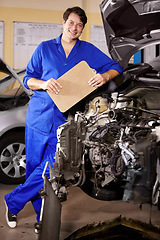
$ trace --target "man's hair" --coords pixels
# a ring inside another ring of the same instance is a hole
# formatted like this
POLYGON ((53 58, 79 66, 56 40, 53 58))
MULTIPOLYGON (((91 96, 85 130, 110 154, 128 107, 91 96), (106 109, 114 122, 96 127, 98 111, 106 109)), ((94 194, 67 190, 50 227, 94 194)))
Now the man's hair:
POLYGON ((71 7, 73 8, 69 8, 64 12, 63 17, 64 21, 67 21, 68 18, 71 13, 74 13, 78 15, 83 24, 83 28, 87 22, 87 17, 84 10, 79 7, 71 7))

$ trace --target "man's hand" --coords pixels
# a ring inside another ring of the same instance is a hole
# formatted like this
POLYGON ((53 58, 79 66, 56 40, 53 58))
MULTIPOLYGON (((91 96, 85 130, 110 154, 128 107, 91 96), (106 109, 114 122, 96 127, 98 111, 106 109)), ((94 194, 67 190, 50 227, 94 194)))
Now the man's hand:
POLYGON ((58 94, 60 90, 62 87, 58 81, 52 78, 46 81, 37 79, 35 78, 30 78, 27 83, 28 87, 32 90, 39 90, 43 89, 44 90, 48 90, 52 92, 53 93, 58 94))
POLYGON ((114 70, 110 70, 102 74, 98 74, 100 73, 94 75, 88 82, 89 85, 95 87, 100 87, 108 81, 112 79, 118 75, 119 73, 118 71, 114 70))
POLYGON ((97 73, 99 74, 95 74, 88 82, 90 86, 96 87, 100 87, 101 86, 109 80, 109 74, 107 79, 102 76, 104 75, 97 73))
POLYGON ((44 90, 48 90, 52 92, 53 93, 58 94, 60 90, 62 87, 58 81, 52 78, 47 81, 45 81, 41 84, 41 88, 44 90))

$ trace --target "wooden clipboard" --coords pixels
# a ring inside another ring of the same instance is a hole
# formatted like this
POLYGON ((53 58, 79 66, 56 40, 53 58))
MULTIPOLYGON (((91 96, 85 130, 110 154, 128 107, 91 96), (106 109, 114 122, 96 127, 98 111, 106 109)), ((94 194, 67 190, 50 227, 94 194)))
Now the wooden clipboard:
POLYGON ((57 80, 62 86, 62 88, 58 94, 55 94, 47 90, 47 92, 61 112, 65 112, 85 97, 96 89, 95 87, 89 86, 88 82, 91 77, 95 74, 93 71, 85 61, 81 61, 81 62, 67 72, 59 78, 57 80))

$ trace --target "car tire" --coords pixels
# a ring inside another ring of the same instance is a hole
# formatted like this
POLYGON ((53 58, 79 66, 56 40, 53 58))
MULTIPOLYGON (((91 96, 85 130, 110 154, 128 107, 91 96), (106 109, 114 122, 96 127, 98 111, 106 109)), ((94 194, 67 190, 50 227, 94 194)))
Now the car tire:
POLYGON ((25 181, 26 169, 26 162, 25 145, 25 141, 24 132, 11 132, 9 133, 8 133, 0 139, 0 182, 6 184, 19 184, 24 182, 25 181))
POLYGON ((87 195, 98 200, 106 201, 121 200, 123 195, 124 190, 121 188, 121 184, 120 183, 116 183, 112 182, 107 186, 109 187, 99 188, 98 191, 95 187, 93 182, 88 178, 86 178, 86 180, 84 184, 80 187, 87 195))

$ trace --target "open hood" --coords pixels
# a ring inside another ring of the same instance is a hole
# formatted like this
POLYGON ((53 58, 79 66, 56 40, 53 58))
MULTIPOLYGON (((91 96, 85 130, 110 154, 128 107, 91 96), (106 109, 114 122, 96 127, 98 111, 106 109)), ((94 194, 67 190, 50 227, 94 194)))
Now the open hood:
MULTIPOLYGON (((103 21, 108 49, 113 59, 120 63, 123 68, 127 68, 131 58, 137 51, 144 49, 153 45, 158 46, 160 43, 160 0, 149 0, 151 1, 143 0, 104 0, 100 5, 101 12, 103 21)), ((158 51, 157 56, 160 55, 158 51)))
POLYGON ((22 88, 24 92, 29 96, 33 95, 32 94, 32 91, 27 89, 23 86, 23 82, 22 77, 23 77, 25 73, 25 69, 19 70, 21 71, 16 72, 6 63, 0 58, 0 97, 4 97, 2 98, 9 97, 13 97, 14 95, 14 94, 18 95, 21 91, 18 91, 21 90, 22 88), (18 90, 16 92, 15 90, 16 89, 20 89, 18 90), (12 95, 13 93, 13 96, 12 95))

